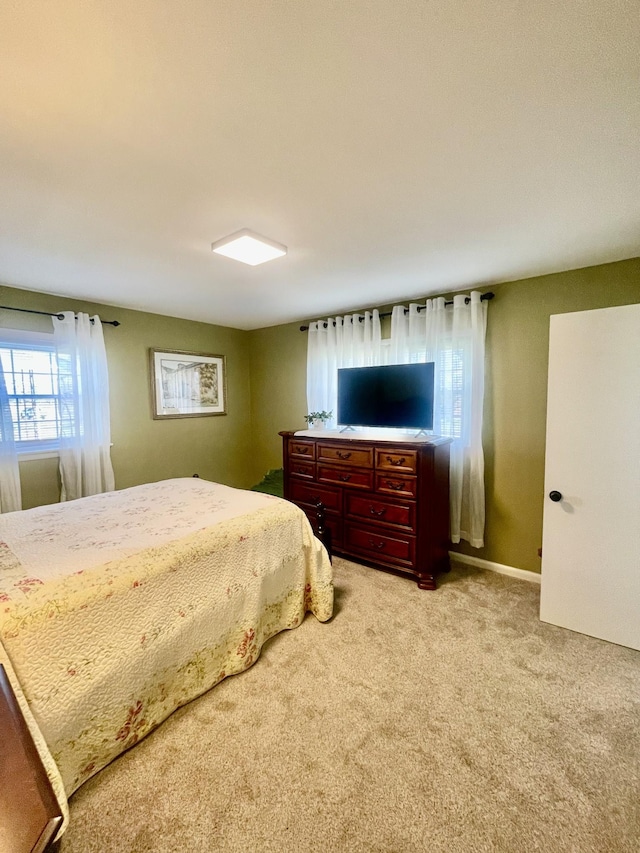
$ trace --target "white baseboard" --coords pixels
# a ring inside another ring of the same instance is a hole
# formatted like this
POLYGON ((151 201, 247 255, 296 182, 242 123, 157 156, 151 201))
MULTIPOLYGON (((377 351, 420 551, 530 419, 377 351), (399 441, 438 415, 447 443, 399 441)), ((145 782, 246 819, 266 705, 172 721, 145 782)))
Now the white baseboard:
POLYGON ((456 552, 450 551, 449 553, 450 559, 456 562, 482 569, 488 570, 532 583, 541 584, 541 575, 537 573, 493 562, 456 552))

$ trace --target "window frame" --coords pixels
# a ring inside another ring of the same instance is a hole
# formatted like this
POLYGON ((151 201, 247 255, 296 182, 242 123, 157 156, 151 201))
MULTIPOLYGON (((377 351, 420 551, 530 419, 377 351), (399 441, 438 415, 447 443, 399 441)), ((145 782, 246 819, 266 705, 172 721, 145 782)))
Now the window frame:
MULTIPOLYGON (((55 353, 56 350, 53 333, 37 331, 0 328, 0 347, 18 350, 38 350, 55 353)), ((15 440, 16 450, 19 460, 23 461, 58 457, 60 446, 59 426, 57 438, 15 440)), ((8 394, 9 399, 18 399, 22 396, 32 398, 34 395, 24 395, 8 394)), ((52 394, 43 396, 52 397, 57 396, 52 394)))

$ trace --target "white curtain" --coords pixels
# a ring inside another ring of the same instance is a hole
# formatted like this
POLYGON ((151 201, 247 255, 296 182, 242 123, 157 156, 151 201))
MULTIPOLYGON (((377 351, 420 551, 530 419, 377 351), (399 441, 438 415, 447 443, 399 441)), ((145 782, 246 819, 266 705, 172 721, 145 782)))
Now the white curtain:
POLYGON ((485 506, 484 483, 484 458, 482 444, 482 428, 484 381, 484 363, 487 310, 479 292, 472 292, 469 297, 455 295, 452 306, 446 306, 443 297, 427 301, 425 305, 398 306, 393 309, 392 316, 390 359, 394 363, 433 361, 435 365, 434 412, 434 434, 452 437, 450 472, 450 516, 451 540, 456 543, 464 539, 476 548, 484 545, 485 506))
POLYGON ((327 425, 334 426, 337 422, 337 368, 368 366, 383 363, 382 342, 379 312, 374 310, 359 314, 348 315, 311 323, 309 329, 307 363, 307 398, 308 412, 321 411, 331 411, 334 415, 327 425))
POLYGON ((53 316, 54 338, 57 353, 60 415, 60 449, 61 501, 72 500, 80 497, 113 490, 115 486, 113 470, 110 458, 110 422, 108 373, 102 326, 99 316, 90 318, 88 314, 79 313, 76 318, 73 312, 61 312, 62 319, 53 316))
POLYGON ((3 367, 0 359, 0 512, 5 513, 22 509, 21 488, 17 454, 14 437, 14 425, 8 397, 3 367))

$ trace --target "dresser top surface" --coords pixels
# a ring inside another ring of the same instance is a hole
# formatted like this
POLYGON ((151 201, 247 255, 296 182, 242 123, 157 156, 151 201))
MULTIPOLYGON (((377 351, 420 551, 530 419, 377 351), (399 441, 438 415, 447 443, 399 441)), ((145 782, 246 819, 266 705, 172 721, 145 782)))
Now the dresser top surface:
POLYGON ((452 443, 451 438, 428 435, 412 435, 404 433, 381 434, 376 430, 364 430, 356 433, 347 431, 310 429, 295 431, 283 431, 279 435, 300 438, 311 438, 315 440, 334 440, 342 442, 358 442, 399 444, 421 446, 438 446, 452 443))

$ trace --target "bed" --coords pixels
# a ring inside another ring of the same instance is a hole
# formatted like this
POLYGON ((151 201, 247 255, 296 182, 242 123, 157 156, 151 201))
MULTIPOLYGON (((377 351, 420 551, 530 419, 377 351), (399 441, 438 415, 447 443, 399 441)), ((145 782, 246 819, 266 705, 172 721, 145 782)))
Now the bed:
POLYGON ((161 723, 167 716, 229 675, 243 671, 255 661, 264 642, 276 633, 299 625, 309 610, 322 622, 332 616, 333 592, 330 561, 323 546, 313 535, 305 514, 291 503, 269 495, 235 489, 199 479, 185 477, 0 516, 0 661, 5 667, 60 804, 67 825, 67 798, 85 781, 161 723))

